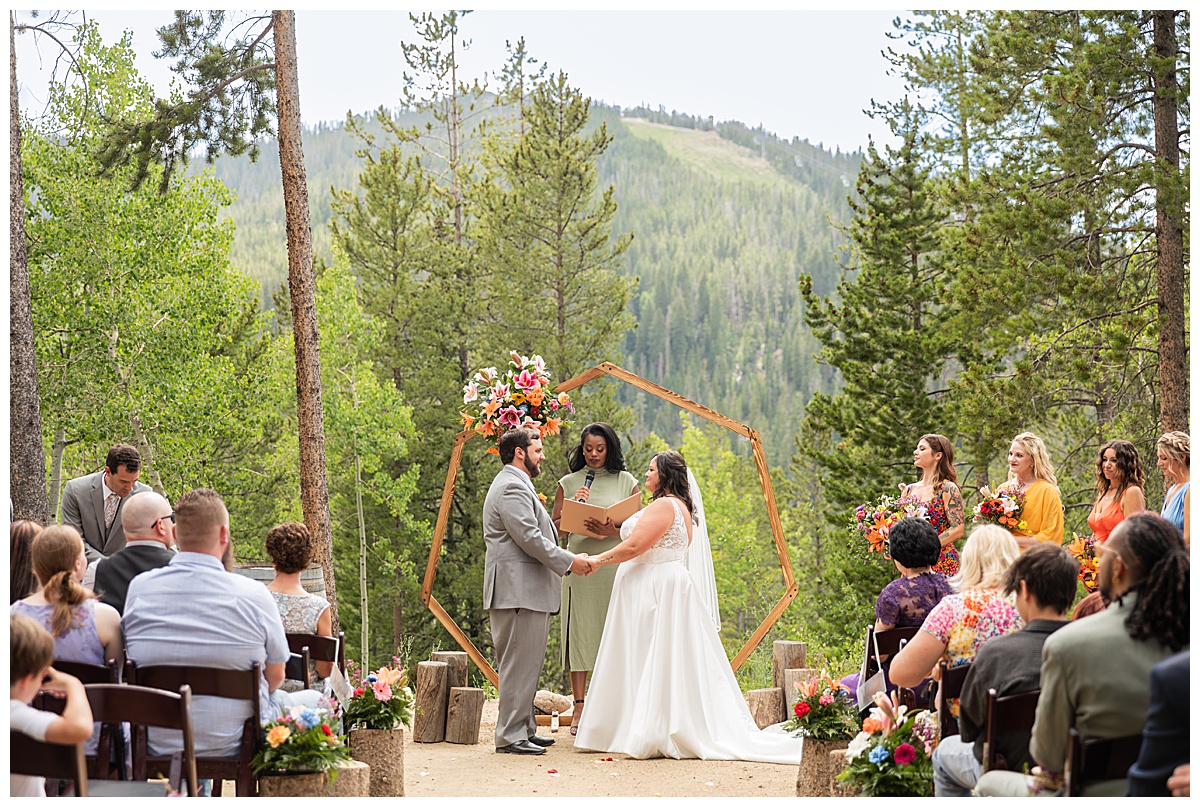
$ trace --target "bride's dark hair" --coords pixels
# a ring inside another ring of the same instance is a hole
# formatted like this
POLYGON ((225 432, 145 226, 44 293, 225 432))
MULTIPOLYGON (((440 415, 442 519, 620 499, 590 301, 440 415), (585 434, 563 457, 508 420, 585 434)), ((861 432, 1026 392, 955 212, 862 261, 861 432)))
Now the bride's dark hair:
POLYGON ((696 518, 690 494, 690 485, 688 479, 686 462, 680 452, 666 451, 655 454, 652 460, 656 465, 659 478, 659 485, 652 498, 656 499, 668 495, 673 495, 680 499, 686 506, 694 522, 696 518))

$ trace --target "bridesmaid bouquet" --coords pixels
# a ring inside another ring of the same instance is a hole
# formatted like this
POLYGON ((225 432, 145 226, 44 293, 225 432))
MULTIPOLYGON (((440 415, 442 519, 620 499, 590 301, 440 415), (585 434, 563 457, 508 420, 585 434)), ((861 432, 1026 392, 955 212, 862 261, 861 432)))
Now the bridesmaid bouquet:
POLYGON ((567 422, 566 417, 576 411, 567 393, 552 394, 550 380, 551 374, 541 356, 535 355, 530 359, 512 350, 508 370, 502 375, 495 366, 484 368, 474 374, 463 386, 463 404, 471 408, 460 411, 460 421, 464 430, 473 429, 494 444, 488 448, 488 453, 498 454, 497 442, 501 434, 513 428, 536 429, 542 436, 557 434, 567 422))
POLYGON ((902 492, 900 496, 883 495, 874 503, 868 502, 858 506, 854 513, 854 528, 867 540, 869 552, 883 552, 890 526, 907 517, 927 518, 927 507, 925 503, 902 492))
POLYGON ((1022 531, 1026 529, 1026 524, 1021 518, 1024 501, 1024 494, 1007 490, 993 494, 986 486, 980 490, 981 500, 974 508, 972 520, 976 523, 995 523, 1011 531, 1022 531))
POLYGON ((847 765, 836 779, 855 788, 864 796, 932 796, 933 769, 931 759, 936 733, 935 718, 925 710, 909 712, 906 706, 900 705, 895 695, 878 693, 868 718, 863 721, 863 729, 850 743, 847 749, 847 765))
POLYGON ((1080 567, 1078 578, 1089 593, 1095 591, 1097 587, 1098 560, 1096 556, 1096 539, 1094 535, 1085 537, 1075 534, 1071 542, 1064 546, 1079 563, 1080 567))
POLYGON ((801 694, 793 708, 794 716, 783 725, 783 730, 819 740, 845 740, 854 736, 857 726, 857 710, 849 698, 846 688, 823 671, 821 675, 817 675, 806 681, 794 683, 801 694), (823 674, 826 686, 820 686, 823 674))

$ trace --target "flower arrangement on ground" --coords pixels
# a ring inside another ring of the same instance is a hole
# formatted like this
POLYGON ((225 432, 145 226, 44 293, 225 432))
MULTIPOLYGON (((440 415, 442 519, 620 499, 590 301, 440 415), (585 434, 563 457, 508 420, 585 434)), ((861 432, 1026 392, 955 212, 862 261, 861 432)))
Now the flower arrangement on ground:
POLYGON ((330 710, 322 708, 292 707, 287 714, 264 725, 265 742, 251 762, 251 769, 257 774, 273 772, 328 772, 331 784, 337 777, 336 765, 352 760, 343 737, 336 733, 330 710))
POLYGON ((793 709, 794 715, 782 726, 785 730, 802 736, 820 740, 847 740, 854 736, 857 729, 857 710, 849 698, 846 688, 822 670, 822 673, 802 682, 796 682, 795 686, 800 695, 793 709), (825 686, 821 685, 824 677, 825 686))
POLYGON ((907 707, 899 704, 895 696, 878 692, 868 718, 863 721, 863 730, 850 743, 847 750, 847 766, 837 779, 856 788, 863 796, 932 796, 933 767, 931 759, 936 737, 936 719, 926 710, 908 711, 907 707))
POLYGON ((973 509, 973 521, 977 523, 995 523, 1011 531, 1026 529, 1026 522, 1021 519, 1025 494, 1006 490, 993 494, 986 486, 980 489, 981 500, 973 509))
POLYGON ((531 359, 513 351, 510 355, 509 368, 502 376, 496 367, 487 367, 474 374, 463 386, 463 403, 475 411, 466 408, 459 414, 464 429, 472 429, 493 443, 487 452, 499 453, 495 444, 504 432, 516 428, 536 428, 542 436, 557 434, 568 422, 566 417, 576 411, 567 393, 552 394, 551 374, 541 356, 535 354, 531 359))
POLYGON ((889 528, 901 519, 908 517, 927 518, 927 507, 925 503, 906 494, 895 496, 885 494, 874 503, 868 502, 858 506, 854 513, 854 528, 867 540, 869 552, 884 552, 889 528))
POLYGON ((1080 567, 1078 579, 1084 586, 1089 593, 1095 591, 1097 587, 1098 561, 1096 554, 1097 541, 1094 535, 1084 537, 1075 534, 1072 541, 1064 546, 1079 563, 1080 567))
MULTIPOLYGON (((354 690, 352 696, 344 705, 343 719, 347 730, 360 729, 390 730, 411 722, 414 697, 411 689, 407 686, 405 673, 398 667, 384 666, 362 678, 354 690)), ((348 665, 348 672, 352 674, 352 680, 357 677, 357 669, 348 665)))

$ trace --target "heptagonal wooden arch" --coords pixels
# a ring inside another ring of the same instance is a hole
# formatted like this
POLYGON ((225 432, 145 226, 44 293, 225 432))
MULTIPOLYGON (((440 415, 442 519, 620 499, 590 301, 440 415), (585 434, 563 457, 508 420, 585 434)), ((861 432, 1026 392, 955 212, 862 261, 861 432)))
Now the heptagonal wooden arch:
MULTIPOLYGON (((608 362, 604 362, 556 386, 554 392, 568 392, 602 376, 611 376, 749 439, 761 483, 774 541, 785 582, 785 592, 730 663, 734 671, 738 670, 797 595, 798 590, 786 545, 761 438, 756 430, 608 362)), ((432 594, 440 554, 446 531, 457 476, 465 443, 477 434, 474 430, 464 430, 456 435, 441 499, 427 566, 421 590, 421 598, 431 612, 494 686, 498 684, 498 676, 494 669, 432 594)))

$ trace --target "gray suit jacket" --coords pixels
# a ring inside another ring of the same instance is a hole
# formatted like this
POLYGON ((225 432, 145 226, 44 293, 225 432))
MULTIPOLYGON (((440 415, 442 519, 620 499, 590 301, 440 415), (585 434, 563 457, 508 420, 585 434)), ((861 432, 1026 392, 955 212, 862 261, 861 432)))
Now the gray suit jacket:
MULTIPOLYGON (((126 542, 122 521, 123 505, 128 496, 121 499, 112 523, 106 531, 104 523, 104 469, 95 473, 68 481, 63 491, 61 523, 72 526, 82 534, 89 565, 102 557, 110 556, 125 546, 126 542)), ((134 484, 129 496, 150 490, 149 486, 139 482, 134 484)))
POLYGON ((486 543, 484 593, 484 607, 488 609, 519 608, 557 614, 561 601, 561 577, 570 567, 575 555, 557 546, 557 533, 546 510, 536 496, 528 476, 507 464, 496 476, 485 499, 483 514, 484 539, 486 543))

